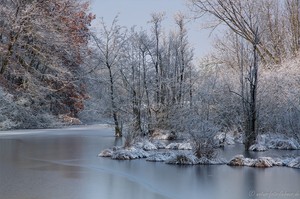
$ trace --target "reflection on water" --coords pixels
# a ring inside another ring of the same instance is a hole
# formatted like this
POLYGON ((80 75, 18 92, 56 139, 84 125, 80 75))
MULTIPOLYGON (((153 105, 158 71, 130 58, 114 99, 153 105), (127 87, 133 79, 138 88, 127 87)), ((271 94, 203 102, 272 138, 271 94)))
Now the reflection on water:
MULTIPOLYGON (((191 199, 228 198, 233 199, 256 198, 260 199, 269 198, 300 198, 300 170, 288 168, 278 167, 267 169, 258 169, 246 167, 212 166, 183 166, 167 165, 163 163, 151 163, 144 160, 124 161, 115 161, 110 159, 97 157, 99 151, 114 145, 120 145, 123 140, 114 138, 111 129, 101 126, 93 126, 74 129, 52 130, 45 130, 44 132, 27 135, 12 135, 0 136, 0 199, 51 199, 55 198, 64 199, 113 199, 117 198, 144 199, 164 199, 168 198, 181 199, 187 198, 191 199)), ((262 153, 251 152, 243 155, 248 157, 267 156, 282 156, 299 155, 299 151, 283 151, 277 152, 270 151, 262 153)), ((225 147, 220 153, 228 159, 237 154, 243 154, 243 145, 225 147)))

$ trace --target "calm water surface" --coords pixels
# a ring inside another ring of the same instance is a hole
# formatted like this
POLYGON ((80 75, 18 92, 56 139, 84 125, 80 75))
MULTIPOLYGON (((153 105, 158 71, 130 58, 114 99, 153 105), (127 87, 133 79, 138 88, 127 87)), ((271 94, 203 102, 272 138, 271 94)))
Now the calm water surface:
MULTIPOLYGON (((100 158, 96 156, 101 150, 120 143, 120 140, 116 140, 111 129, 103 125, 54 130, 44 130, 0 132, 0 199, 126 199, 237 199, 266 199, 283 198, 287 199, 300 198, 300 169, 277 167, 266 169, 259 169, 245 167, 213 166, 179 166, 148 162, 144 160, 122 161, 117 161, 106 158, 100 158)), ((257 153, 243 154, 251 157, 262 156, 279 156, 300 155, 300 151, 283 151, 277 152, 270 151, 263 153, 257 153)), ((241 154, 243 150, 241 145, 226 147, 220 154, 228 159, 237 154, 241 154)))

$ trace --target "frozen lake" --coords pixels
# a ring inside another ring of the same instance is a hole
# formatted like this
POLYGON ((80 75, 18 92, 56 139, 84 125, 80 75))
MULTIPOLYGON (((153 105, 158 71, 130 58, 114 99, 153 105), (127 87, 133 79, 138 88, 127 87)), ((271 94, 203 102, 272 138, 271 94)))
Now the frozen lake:
MULTIPOLYGON (((178 166, 161 163, 146 162, 145 160, 119 161, 97 157, 98 152, 121 142, 113 137, 112 129, 102 125, 91 126, 53 130, 43 130, 0 132, 0 199, 126 199, 227 199, 252 199, 283 198, 287 199, 300 198, 300 169, 295 169, 283 167, 276 167, 264 169, 245 167, 230 167, 225 165, 217 166, 178 166)), ((237 154, 242 154, 254 157, 258 154, 262 156, 269 155, 273 157, 291 155, 300 155, 299 151, 288 151, 256 153, 244 154, 242 145, 235 145, 226 148, 219 153, 228 159, 237 154)))

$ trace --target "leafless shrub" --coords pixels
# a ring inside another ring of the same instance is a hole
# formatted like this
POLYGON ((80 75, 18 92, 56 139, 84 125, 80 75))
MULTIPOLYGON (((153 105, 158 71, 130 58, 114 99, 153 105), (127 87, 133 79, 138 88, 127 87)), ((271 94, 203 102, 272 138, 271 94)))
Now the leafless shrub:
POLYGON ((199 123, 199 125, 198 132, 191 132, 190 135, 192 141, 192 145, 195 157, 201 158, 205 157, 209 159, 214 158, 217 156, 217 149, 216 149, 213 137, 217 133, 218 129, 218 128, 211 123, 206 121, 207 122, 203 122, 199 123))

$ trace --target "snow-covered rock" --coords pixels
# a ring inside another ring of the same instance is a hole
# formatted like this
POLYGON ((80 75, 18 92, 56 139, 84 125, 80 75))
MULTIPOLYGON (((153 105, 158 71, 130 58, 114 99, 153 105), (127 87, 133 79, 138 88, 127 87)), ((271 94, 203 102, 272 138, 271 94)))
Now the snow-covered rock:
POLYGON ((230 166, 246 166, 253 167, 255 165, 256 161, 256 159, 246 158, 242 155, 237 155, 231 159, 228 164, 230 166))
POLYGON ((113 153, 113 150, 109 149, 106 149, 102 151, 97 155, 100 157, 111 157, 113 153))
POLYGON ((249 150, 254 151, 263 152, 261 151, 266 151, 268 148, 265 146, 259 143, 257 144, 255 144, 249 147, 249 150))
POLYGON ((289 150, 295 150, 300 149, 300 145, 295 139, 291 138, 287 139, 288 138, 283 139, 285 138, 275 138, 271 139, 268 143, 268 147, 272 149, 289 150))
POLYGON ((275 163, 275 162, 272 158, 268 157, 261 157, 257 159, 256 160, 254 166, 254 167, 258 167, 262 168, 271 167, 276 164, 275 163))
POLYGON ((154 130, 154 131, 151 136, 152 139, 165 140, 172 140, 176 139, 176 135, 175 132, 167 130, 158 129, 154 130))
POLYGON ((179 153, 177 154, 176 154, 172 156, 165 161, 165 163, 170 164, 189 165, 192 165, 199 164, 199 160, 198 159, 195 155, 191 154, 183 153, 179 153))
POLYGON ((256 159, 248 158, 244 158, 243 162, 243 166, 254 167, 256 162, 256 159))
POLYGON ((123 160, 128 160, 142 158, 147 158, 149 155, 149 153, 148 153, 142 149, 139 149, 134 147, 130 147, 130 148, 121 149, 114 151, 111 157, 112 159, 123 160))
POLYGON ((283 160, 279 158, 275 158, 273 159, 274 161, 273 166, 284 166, 283 160))
POLYGON ((146 160, 146 161, 155 162, 163 162, 170 158, 170 157, 174 155, 174 153, 170 152, 163 152, 159 153, 155 153, 149 156, 146 160))
POLYGON ((242 155, 238 155, 236 156, 228 162, 229 167, 230 166, 243 166, 254 167, 265 168, 275 166, 279 166, 283 165, 282 161, 279 159, 274 159, 270 157, 260 157, 257 159, 246 158, 242 155))
POLYGON ((244 166, 244 156, 242 155, 238 155, 234 157, 229 161, 228 165, 231 166, 244 166))

